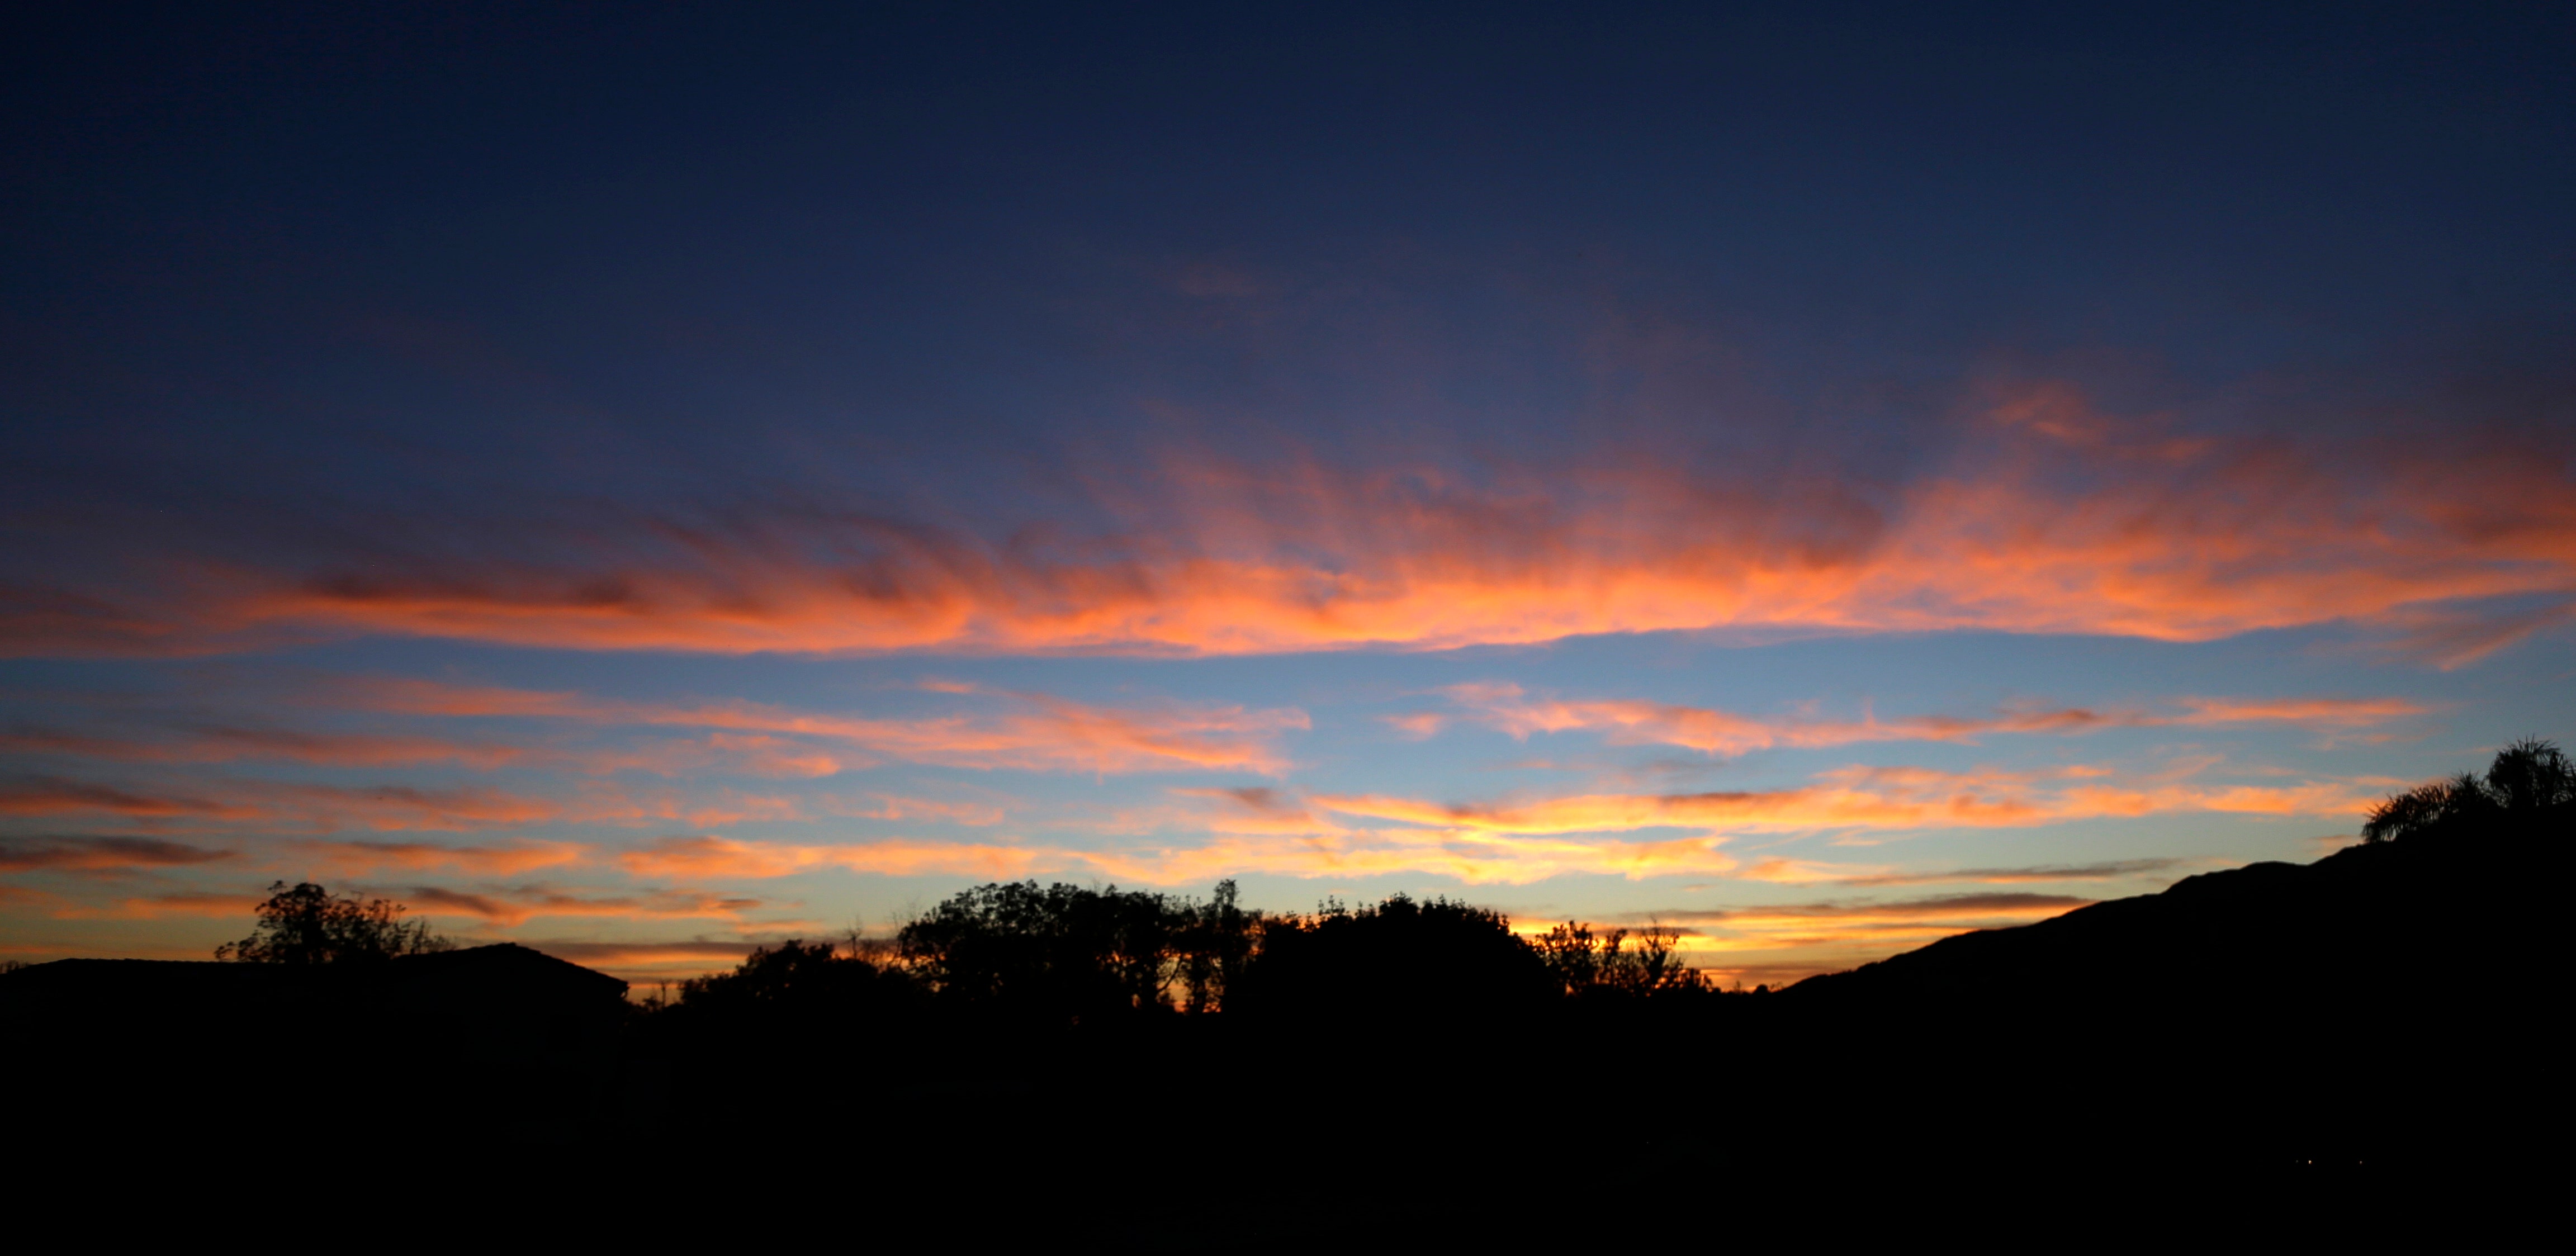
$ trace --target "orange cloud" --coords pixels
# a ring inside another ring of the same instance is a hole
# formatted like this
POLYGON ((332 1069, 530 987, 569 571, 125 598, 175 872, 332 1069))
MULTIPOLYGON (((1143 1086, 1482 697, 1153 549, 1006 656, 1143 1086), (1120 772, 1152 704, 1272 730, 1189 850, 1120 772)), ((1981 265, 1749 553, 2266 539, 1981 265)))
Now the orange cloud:
POLYGON ((1447 717, 1435 712, 1417 712, 1380 717, 1384 722, 1402 734, 1415 739, 1425 739, 1437 734, 1447 724, 1447 717))
POLYGON ((1677 875, 1719 875, 1733 870, 1737 861, 1718 849, 1718 840, 1698 835, 1664 840, 1589 840, 1480 831, 1409 829, 1348 830, 1302 836, 1224 836, 1188 846, 1084 853, 1083 861, 1111 878, 1160 885, 1201 883, 1232 874, 1255 873, 1305 878, 1419 874, 1446 876, 1471 884, 1523 884, 1569 873, 1637 878, 1677 875))
POLYGON ((1308 878, 1412 872, 1450 876, 1472 883, 1524 883, 1570 872, 1638 877, 1727 871, 1735 863, 1702 837, 1642 842, 1570 840, 1416 830, 1383 830, 1292 838, 1226 836, 1185 845, 1107 850, 899 840, 841 845, 746 843, 712 836, 669 839, 620 856, 619 864, 638 876, 771 879, 830 868, 885 875, 951 875, 1004 880, 1051 873, 1086 872, 1118 881, 1159 885, 1194 884, 1233 874, 1264 873, 1308 878))
POLYGON ((831 798, 826 803, 832 815, 890 821, 926 820, 972 827, 987 827, 1002 823, 1007 815, 1001 806, 978 803, 955 803, 911 798, 882 793, 871 795, 873 802, 863 803, 831 798))
POLYGON ((709 795, 693 795, 670 791, 641 794, 610 788, 584 789, 579 802, 564 812, 564 818, 573 822, 630 826, 642 826, 680 823, 698 827, 726 826, 748 822, 796 821, 809 818, 801 801, 793 797, 750 794, 724 789, 709 795))
POLYGON ((696 939, 671 941, 620 941, 532 940, 526 943, 536 950, 633 981, 679 980, 734 967, 757 943, 742 939, 719 941, 696 939))
POLYGON ((0 621, 20 651, 161 650, 261 635, 387 633, 557 648, 844 653, 904 650, 1220 654, 1537 642, 1581 634, 1709 628, 1864 632, 1969 629, 2203 640, 2262 629, 2354 620, 2417 633, 2445 662, 2469 658, 2566 616, 2576 600, 2576 493, 2551 460, 2139 435, 2057 387, 2006 397, 1949 469, 1877 490, 1838 480, 1717 480, 1662 464, 1508 470, 1475 482, 1429 468, 1361 473, 1302 466, 1177 463, 1108 508, 1127 516, 1125 531, 1053 549, 849 517, 775 518, 719 531, 660 521, 590 545, 579 564, 356 562, 337 574, 242 573, 163 614, 61 590, 25 590, 0 621), (2485 613, 2478 600, 2520 598, 2546 606, 2485 613))
POLYGON ((2093 773, 2079 768, 2037 773, 1986 771, 1956 773, 1921 768, 1855 766, 1818 774, 1809 786, 1771 791, 1718 791, 1684 794, 1593 794, 1521 802, 1458 804, 1380 796, 1311 796, 1313 806, 1340 814, 1489 833, 1552 834, 1614 832, 1656 828, 1696 828, 1721 833, 2017 827, 2079 819, 2183 811, 2208 811, 2273 815, 2354 816, 2379 800, 2379 788, 2343 782, 2306 782, 2282 786, 2202 785, 2183 780, 2154 780, 2127 786, 2093 783, 2093 773))
MULTIPOLYGON (((1653 923, 1679 928, 1679 949, 1693 965, 1723 983, 1784 985, 1817 973, 1842 970, 1967 931, 2029 924, 2085 906, 2097 900, 2079 896, 2008 891, 1956 893, 1909 899, 1846 899, 1815 902, 1630 912, 1620 918, 1627 923, 1653 923)), ((1538 932, 1547 926, 1543 922, 1515 925, 1520 932, 1538 932)))
POLYGON ((172 893, 163 895, 127 898, 108 908, 67 907, 52 913, 63 918, 158 919, 168 916, 250 919, 265 896, 206 893, 172 893))
POLYGON ((2013 892, 1981 892, 1905 900, 1854 900, 1657 913, 1660 922, 1685 927, 1684 952, 1716 960, 1721 969, 1727 959, 1771 960, 1771 968, 1783 967, 1781 960, 1803 952, 1814 957, 1809 972, 1842 968, 1965 931, 2033 923, 2089 904, 2095 900, 2075 896, 2013 892))
POLYGON ((561 866, 584 861, 592 853, 588 847, 564 842, 523 841, 504 847, 445 846, 436 844, 305 840, 288 843, 286 850, 315 871, 337 876, 365 876, 390 870, 421 871, 448 869, 489 876, 511 876, 542 868, 561 866))
POLYGON ((2274 815, 2353 815, 2378 798, 2377 788, 2330 780, 2253 785, 2196 780, 2205 764, 2183 764, 2157 777, 2116 781, 2099 769, 2078 766, 2030 773, 1941 771, 1903 767, 1852 767, 1819 774, 1804 786, 1780 790, 1657 794, 1600 794, 1461 805, 1387 796, 1298 795, 1268 787, 1172 790, 1200 806, 1130 818, 1119 840, 1104 847, 902 839, 832 844, 745 841, 714 835, 667 838, 617 854, 614 862, 632 875, 676 879, 772 879, 831 869, 887 875, 954 875, 998 880, 1076 871, 1127 882, 1174 886, 1251 873, 1310 878, 1418 873, 1452 877, 1472 884, 1522 884, 1568 874, 1640 878, 1693 875, 1788 883, 1884 884, 2101 880, 2148 875, 2175 860, 1904 875, 1889 867, 1765 858, 1746 867, 1723 847, 1733 834, 1838 833, 1837 841, 1867 842, 1869 835, 1939 828, 2021 827, 2087 818, 2195 811, 2274 815), (1181 830, 1182 840, 1156 841, 1146 833, 1181 830))
POLYGON ((1275 775, 1289 766, 1274 744, 1281 732, 1311 727, 1306 713, 1293 709, 1251 711, 1238 706, 1169 706, 1139 709, 1100 708, 1040 694, 995 691, 951 683, 924 686, 935 691, 996 699, 1004 708, 996 713, 906 719, 884 719, 792 711, 763 703, 733 702, 687 706, 612 702, 573 695, 395 679, 344 682, 339 691, 343 699, 382 710, 453 716, 531 716, 603 723, 694 727, 767 737, 787 736, 842 742, 905 761, 963 767, 1119 773, 1183 770, 1243 770, 1275 775))
POLYGON ((1765 719, 1710 709, 1634 700, 1564 700, 1529 697, 1520 686, 1507 683, 1454 685, 1443 691, 1480 723, 1521 739, 1538 732, 1597 731, 1613 744, 1665 744, 1726 756, 1779 747, 1808 748, 1885 741, 1968 741, 1994 734, 2081 733, 2106 728, 2277 722, 2336 728, 2367 726, 2427 713, 2427 707, 2403 700, 2181 698, 2182 713, 2050 708, 2008 710, 1977 718, 1937 716, 1846 722, 1788 718, 1765 719))
POLYGON ((828 868, 889 875, 953 874, 1004 880, 1081 865, 1090 859, 1084 852, 1048 848, 893 840, 843 845, 809 845, 741 842, 713 836, 669 838, 619 856, 618 863, 636 876, 768 879, 828 868))
POLYGON ((2191 709, 2188 714, 2161 718, 2158 722, 2187 725, 2257 722, 2280 722, 2323 727, 2357 727, 2374 725, 2425 714, 2430 708, 2402 699, 2264 699, 2182 698, 2178 703, 2191 709))

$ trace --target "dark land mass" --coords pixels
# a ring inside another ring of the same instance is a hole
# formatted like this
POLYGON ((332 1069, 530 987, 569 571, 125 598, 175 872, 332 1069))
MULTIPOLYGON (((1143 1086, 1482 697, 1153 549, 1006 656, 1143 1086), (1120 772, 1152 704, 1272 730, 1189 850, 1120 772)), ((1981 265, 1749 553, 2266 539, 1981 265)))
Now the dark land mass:
MULTIPOLYGON (((648 1183, 675 1174, 768 1175, 767 1189, 962 1212, 994 1234, 1017 1227, 1148 1245, 1179 1235, 1314 1237, 1319 1217, 1511 1239, 1680 1219, 1727 1193, 1876 1189, 2029 1195, 2020 1207, 2157 1190, 2206 1198, 2297 1185, 2482 1180, 2501 1192, 2555 1161, 2564 970, 2557 912, 2576 826, 2576 776, 2544 745, 2556 783, 2516 795, 2510 765, 2391 800, 2360 844, 2308 865, 2257 863, 2018 928, 1972 933, 1776 992, 1719 992, 1676 963, 1666 936, 1563 929, 1531 945, 1489 911, 1411 899, 1285 918, 1238 910, 1227 886, 1210 902, 1064 886, 990 885, 940 904, 884 947, 786 943, 643 1009, 612 979, 509 945, 311 964, 61 961, 0 976, 0 1015, 17 1145, 110 1159, 143 1148, 261 1146, 271 1156, 328 1145, 356 1122, 417 1166, 514 1162, 513 1183, 648 1183)), ((674 1218, 711 1206, 700 1191, 662 1201, 674 1218)))

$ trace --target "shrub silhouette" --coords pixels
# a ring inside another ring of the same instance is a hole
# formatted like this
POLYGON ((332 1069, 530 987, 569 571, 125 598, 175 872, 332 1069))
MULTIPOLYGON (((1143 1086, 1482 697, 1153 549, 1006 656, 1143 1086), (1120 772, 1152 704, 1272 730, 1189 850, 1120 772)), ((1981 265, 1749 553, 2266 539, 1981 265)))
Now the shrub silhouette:
POLYGON ((399 956, 450 950, 454 943, 431 933, 425 922, 396 919, 408 909, 392 900, 331 895, 322 885, 306 882, 289 888, 281 881, 272 884, 270 897, 256 909, 259 922, 252 936, 216 947, 216 959, 240 962, 302 965, 381 961, 399 956))

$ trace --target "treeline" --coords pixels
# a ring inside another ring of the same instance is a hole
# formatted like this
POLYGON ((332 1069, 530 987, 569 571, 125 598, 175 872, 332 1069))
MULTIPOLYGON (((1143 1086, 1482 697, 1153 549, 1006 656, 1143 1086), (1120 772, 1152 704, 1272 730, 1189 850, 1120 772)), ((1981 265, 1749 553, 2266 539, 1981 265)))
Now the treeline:
MULTIPOLYGON (((731 1026, 824 1020, 891 1027, 940 1016, 1062 1027, 1211 1017, 1236 1021, 1485 1026, 1576 1010, 1654 1005, 1662 1022, 1704 1021, 1725 993, 1684 961, 1677 930, 1604 928, 1569 921, 1524 938, 1502 913, 1443 898, 1419 900, 1400 894, 1357 908, 1331 900, 1312 913, 1271 913, 1243 906, 1231 880, 1203 900, 1151 892, 1030 882, 988 884, 953 895, 904 925, 890 939, 795 940, 759 949, 733 971, 695 979, 645 999, 645 1034, 702 1040, 731 1026)), ((2576 809, 2576 769, 2554 744, 2525 739, 2498 752, 2484 776, 2467 774, 2393 795, 2367 818, 2364 850, 2406 849, 2433 859, 2484 858, 2562 833, 2576 809)), ((2014 997, 2037 1008, 2077 1000, 2136 1000, 2170 986, 2149 976, 2158 957, 2232 972, 2259 961, 2202 955, 2187 932, 2147 932, 2128 970, 2062 974, 2059 995, 2019 989, 2014 997)), ((2257 915, 2283 933, 2256 949, 2286 954, 2356 942, 2303 936, 2305 900, 2288 900, 2257 915)), ((2182 900, 2206 893, 2198 884, 2253 885, 2288 865, 2264 865, 2177 888, 2182 900)), ((1935 950, 1955 954, 2031 933, 2021 929, 1935 950)), ((1863 981, 1810 983, 1839 991, 1885 984, 1874 971, 1863 981)), ((2349 859, 2318 866, 2331 881, 2361 866, 2349 859)), ((2112 918, 2136 909, 2108 907, 2078 916, 2112 918)), ((1921 960, 1888 967, 1919 972, 1921 960)))
POLYGON ((939 1010, 1062 1026, 1174 1015, 1249 1018, 1361 1015, 1407 1019, 1509 1015, 1558 1003, 1709 998, 1720 993, 1702 972, 1684 963, 1677 930, 1605 928, 1567 921, 1534 940, 1515 934, 1504 914, 1443 898, 1420 900, 1401 894, 1358 908, 1330 900, 1314 913, 1274 913, 1243 907, 1230 879, 1205 900, 1157 893, 1029 882, 988 884, 953 895, 906 924, 890 939, 793 940, 757 949, 734 971, 694 979, 645 999, 648 1018, 682 1022, 779 1013, 795 1007, 886 1017, 939 1010))

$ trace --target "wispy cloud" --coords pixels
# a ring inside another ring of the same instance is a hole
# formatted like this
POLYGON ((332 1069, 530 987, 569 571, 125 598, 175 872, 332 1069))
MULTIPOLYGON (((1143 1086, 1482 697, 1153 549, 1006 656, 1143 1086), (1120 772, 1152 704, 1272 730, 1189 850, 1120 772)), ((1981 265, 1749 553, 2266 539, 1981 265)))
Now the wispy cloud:
POLYGON ((1842 969, 1963 932, 2029 924, 2089 905, 2094 899, 2072 895, 2019 892, 1975 892, 1900 899, 1848 899, 1719 908, 1682 908, 1631 914, 1630 919, 1652 919, 1684 929, 1684 954, 1722 979, 1761 980, 1784 984, 1809 974, 1842 969))
POLYGON ((2350 815, 2377 801, 2377 790, 2333 780, 2280 785, 2201 784, 2188 780, 2116 781, 2080 770, 1951 772, 1924 768, 1855 766, 1817 774, 1807 786, 1775 790, 1645 794, 1590 794, 1516 801, 1453 803, 1385 796, 1314 795, 1312 806, 1340 814, 1442 828, 1496 833, 1549 834, 1619 832, 1659 828, 1693 828, 1724 833, 2019 827, 2077 819, 2184 811, 2207 811, 2270 815, 2350 815))
POLYGON ((2471 657, 2565 618, 2576 601, 2576 495, 2549 459, 2160 434, 2094 412, 2062 385, 2036 384, 2004 397, 1948 468, 1868 492, 1835 478, 1730 479, 1642 463, 1498 470, 1473 480, 1432 466, 1347 472, 1316 463, 1252 466, 1177 460, 1104 505, 1128 519, 1125 529, 1068 546, 1005 545, 963 533, 839 514, 742 519, 720 528, 652 518, 589 532, 573 560, 357 553, 315 567, 199 576, 190 587, 78 590, 28 584, 0 592, 0 627, 12 652, 180 651, 297 634, 385 633, 556 648, 712 651, 1053 653, 1090 650, 1206 654, 1541 642, 1581 634, 1712 628, 1866 632, 1971 629, 2203 640, 2269 628, 2352 621, 2413 633, 2441 658, 2471 657))
POLYGON ((0 873, 47 872, 118 872, 135 870, 185 867, 236 859, 236 852, 150 838, 110 837, 0 837, 0 873))
POLYGON ((560 809, 553 803, 483 789, 428 789, 405 786, 350 787, 235 780, 193 782, 170 789, 148 789, 58 777, 35 777, 0 783, 0 816, 111 815, 141 822, 203 821, 269 824, 316 831, 356 828, 382 830, 464 830, 531 823, 553 817, 560 809))
POLYGON ((499 847, 442 845, 433 843, 302 840, 287 843, 268 859, 274 863, 295 862, 314 872, 335 876, 366 877, 393 871, 416 872, 447 870, 483 876, 513 876, 539 869, 583 863, 592 856, 592 848, 569 842, 522 841, 499 847))
POLYGON ((752 843, 709 835, 667 838, 620 855, 616 862, 636 876, 769 879, 824 869, 834 869, 899 876, 949 874, 1007 880, 1039 872, 1084 866, 1092 857, 1089 852, 1058 848, 977 843, 946 843, 901 839, 843 844, 752 843))
POLYGON ((1656 914, 1657 918, 1676 924, 1711 925, 1734 929, 1768 927, 1784 921, 1804 923, 1821 921, 1882 923, 1898 921, 1898 927, 1911 928, 1919 921, 1963 921, 2055 915, 2097 901, 2081 897, 2020 892, 1983 892, 1943 895, 1912 899, 1824 901, 1801 904, 1715 909, 1684 909, 1656 914))
POLYGON ((2004 884, 2034 884, 2114 881, 2141 878, 2161 878, 2195 866, 2206 866, 2213 861, 2170 857, 2161 857, 2067 865, 2045 865, 2011 868, 1972 868, 1947 871, 1901 873, 1883 872, 1839 878, 1838 884, 1856 887, 1872 887, 1961 883, 2004 884))
POLYGON ((538 917, 585 917, 640 921, 687 919, 736 919, 765 905, 762 899, 697 891, 663 891, 627 894, 578 894, 541 886, 471 892, 435 886, 414 886, 402 892, 402 900, 423 915, 469 916, 503 927, 516 927, 538 917))
POLYGON ((88 918, 152 920, 172 917, 236 919, 247 923, 263 900, 263 896, 235 893, 176 892, 125 898, 105 906, 75 903, 65 899, 51 914, 61 918, 88 918))
POLYGON ((899 719, 798 711, 759 703, 653 704, 599 700, 571 694, 397 679, 345 681, 336 688, 339 700, 376 709, 430 715, 547 718, 616 725, 679 726, 846 744, 897 760, 959 767, 1118 773, 1188 770, 1240 770, 1274 775, 1289 766, 1276 741, 1285 731, 1311 727, 1301 710, 1174 704, 1134 708, 1099 707, 1045 695, 945 683, 936 690, 985 699, 994 709, 975 713, 899 719))
POLYGON ((399 737, 357 733, 331 733, 289 729, 198 726, 171 730, 163 736, 108 736, 39 728, 0 734, 0 752, 159 763, 213 763, 246 760, 278 760, 324 765, 365 767, 449 763, 485 768, 501 766, 530 757, 526 748, 419 737, 399 737))
POLYGON ((2168 878, 2183 869, 2226 861, 2165 857, 2073 864, 1905 871, 1882 866, 1867 866, 1767 856, 1736 871, 1739 879, 1783 884, 1864 887, 1952 884, 2048 884, 2168 878))
POLYGON ((522 943, 551 956, 587 966, 630 980, 678 980, 734 966, 759 943, 746 938, 711 940, 702 938, 685 940, 604 940, 528 939, 522 943))
POLYGON ((1809 748, 1892 741, 1974 742, 1983 737, 2007 734, 2076 734, 2111 728, 2191 726, 2273 722, 2337 729, 2371 726, 2428 713, 2423 705, 2400 699, 2243 699, 2190 697, 2174 700, 2175 711, 2100 710, 2078 707, 2036 707, 2004 710, 1976 717, 1926 716, 1838 721, 1796 717, 1758 717, 1678 704, 1620 699, 1575 700, 1532 696, 1516 683, 1490 682, 1450 686, 1442 691, 1472 721, 1524 740, 1534 733, 1599 732, 1613 745, 1663 744, 1728 756, 1775 748, 1809 748))

